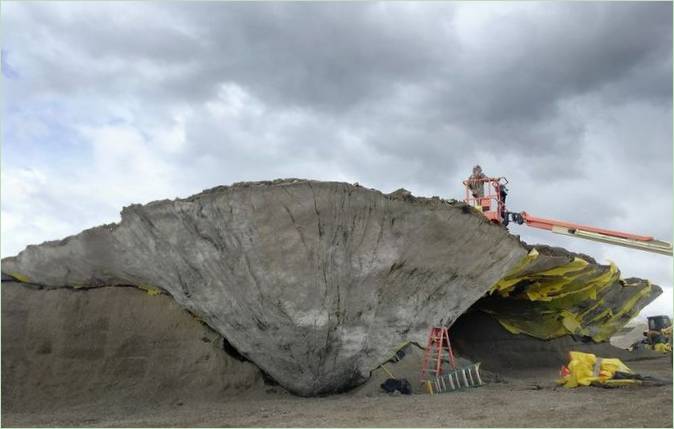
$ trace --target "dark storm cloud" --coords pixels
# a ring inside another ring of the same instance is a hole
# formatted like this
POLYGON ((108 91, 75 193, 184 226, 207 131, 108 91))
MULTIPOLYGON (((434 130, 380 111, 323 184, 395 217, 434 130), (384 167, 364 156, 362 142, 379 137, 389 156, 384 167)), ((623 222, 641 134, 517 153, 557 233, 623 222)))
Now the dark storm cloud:
MULTIPOLYGON (((57 14, 43 4, 32 4, 23 11, 31 26, 30 37, 52 48, 49 56, 42 52, 34 60, 46 70, 40 78, 49 81, 50 87, 71 91, 74 87, 70 79, 61 80, 52 73, 66 72, 70 77, 77 76, 80 84, 97 86, 95 81, 89 82, 87 70, 68 69, 68 64, 86 62, 112 63, 121 59, 128 67, 125 74, 115 67, 109 70, 110 84, 106 90, 113 91, 120 86, 126 88, 139 65, 154 65, 160 69, 154 80, 147 77, 144 87, 133 87, 140 92, 159 94, 190 102, 202 101, 210 97, 221 82, 237 82, 268 102, 342 110, 383 90, 391 81, 420 79, 443 59, 432 47, 435 38, 444 39, 441 29, 423 29, 423 19, 387 10, 387 5, 360 3, 338 4, 286 4, 221 3, 141 5, 145 13, 129 13, 135 4, 123 8, 113 5, 84 5, 78 12, 57 14), (181 70, 179 75, 164 73, 173 69, 181 70), (173 18, 167 22, 161 19, 167 15, 173 18)), ((442 5, 440 9, 448 12, 451 7, 442 5)), ((442 20, 436 20, 435 27, 442 25, 442 20)))
POLYGON ((284 105, 292 104, 334 112, 346 111, 367 100, 385 98, 391 86, 397 82, 413 82, 429 78, 446 59, 444 51, 449 52, 455 43, 443 27, 452 18, 451 5, 433 5, 444 16, 429 20, 429 13, 389 11, 387 5, 366 3, 322 4, 271 4, 264 6, 246 3, 235 5, 229 11, 215 4, 202 8, 188 8, 186 16, 196 17, 198 23, 207 16, 207 30, 203 32, 204 38, 210 41, 207 49, 213 60, 202 72, 206 81, 231 80, 241 83, 256 95, 266 100, 284 105))
MULTIPOLYGON (((137 67, 149 63, 159 68, 155 81, 146 76, 137 91, 168 95, 190 102, 208 99, 221 82, 237 82, 268 103, 292 104, 333 113, 347 112, 361 105, 386 101, 397 84, 421 84, 433 90, 426 103, 438 122, 516 123, 554 116, 559 98, 609 87, 614 81, 625 80, 618 93, 633 85, 643 88, 636 96, 660 97, 671 92, 671 79, 651 79, 666 76, 670 69, 671 7, 667 3, 645 4, 554 3, 545 7, 550 13, 521 12, 490 24, 484 47, 472 46, 469 52, 455 40, 453 4, 435 3, 409 6, 409 10, 373 3, 320 4, 302 3, 223 3, 181 4, 142 5, 144 13, 133 13, 133 7, 118 8, 105 14, 108 5, 89 5, 77 14, 54 14, 40 4, 29 9, 35 35, 48 44, 61 40, 60 60, 74 55, 105 63, 120 59, 130 67, 112 79, 110 88, 128 84, 137 67), (181 71, 173 75, 169 71, 173 69, 181 71)), ((43 78, 58 78, 59 57, 42 58, 44 69, 57 72, 43 78)), ((86 70, 67 70, 86 81, 86 70)))
MULTIPOLYGON (((457 38, 455 4, 438 3, 393 5, 377 3, 176 3, 136 5, 128 2, 124 8, 113 5, 85 5, 75 12, 54 13, 54 8, 35 3, 23 10, 29 36, 51 48, 32 55, 43 87, 68 93, 85 91, 109 95, 130 93, 143 98, 145 103, 199 103, 211 100, 221 83, 236 83, 268 105, 284 108, 296 107, 342 119, 346 126, 366 126, 376 135, 380 130, 387 134, 392 119, 403 128, 415 129, 400 144, 451 138, 443 129, 460 126, 470 141, 455 143, 461 145, 481 144, 491 149, 507 146, 528 156, 545 157, 552 153, 573 154, 571 143, 584 134, 584 124, 561 116, 558 103, 565 99, 591 92, 615 101, 618 97, 664 103, 671 102, 671 5, 664 3, 551 3, 542 10, 524 10, 509 14, 506 19, 494 19, 474 44, 463 45, 457 38), (412 108, 391 112, 391 105, 408 101, 398 97, 400 86, 418 87, 421 97, 412 108)), ((399 151, 392 139, 382 137, 384 148, 399 151)))

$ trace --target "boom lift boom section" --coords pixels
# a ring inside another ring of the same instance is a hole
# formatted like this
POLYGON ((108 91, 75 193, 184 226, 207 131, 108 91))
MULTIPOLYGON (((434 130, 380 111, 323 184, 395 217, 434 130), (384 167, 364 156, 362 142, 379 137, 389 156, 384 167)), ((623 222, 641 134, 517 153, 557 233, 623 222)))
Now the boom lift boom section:
POLYGON ((485 177, 477 179, 473 178, 463 181, 466 191, 465 203, 474 207, 482 212, 491 222, 507 226, 511 220, 520 225, 525 224, 530 227, 547 230, 554 233, 636 249, 666 255, 672 256, 672 244, 668 242, 657 240, 650 236, 639 235, 585 225, 533 216, 524 211, 520 213, 510 212, 506 210, 505 199, 507 192, 505 185, 509 182, 503 177, 493 178, 485 177))

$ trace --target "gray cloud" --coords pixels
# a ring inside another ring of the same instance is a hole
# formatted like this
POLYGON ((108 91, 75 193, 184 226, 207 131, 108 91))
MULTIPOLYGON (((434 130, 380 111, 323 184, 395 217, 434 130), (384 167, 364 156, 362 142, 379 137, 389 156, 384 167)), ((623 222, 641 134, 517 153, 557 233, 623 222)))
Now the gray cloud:
MULTIPOLYGON (((3 78, 3 196, 3 232, 18 238, 3 241, 3 253, 15 252, 32 240, 52 239, 116 217, 120 205, 193 193, 222 183, 280 177, 303 177, 353 181, 391 191, 403 186, 419 194, 461 197, 460 181, 477 161, 490 173, 511 178, 511 208, 548 216, 668 237, 672 236, 672 9, 670 3, 618 2, 476 4, 430 2, 354 3, 176 3, 105 3, 13 2, 2 5, 3 61, 9 59, 13 79, 3 78), (39 223, 28 218, 32 206, 47 214, 39 223)), ((671 269, 658 265, 658 282, 671 284, 671 269)), ((576 250, 599 253, 605 248, 575 243, 576 250)), ((627 274, 646 275, 636 263, 627 262, 627 274)), ((524 238, 540 241, 546 236, 518 229, 524 238)))

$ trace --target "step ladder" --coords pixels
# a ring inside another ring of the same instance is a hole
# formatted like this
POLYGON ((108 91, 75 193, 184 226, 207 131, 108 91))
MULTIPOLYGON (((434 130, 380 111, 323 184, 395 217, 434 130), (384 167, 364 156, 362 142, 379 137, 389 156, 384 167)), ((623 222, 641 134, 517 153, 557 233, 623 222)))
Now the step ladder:
POLYGON ((472 364, 463 368, 457 368, 456 363, 449 338, 447 327, 432 327, 429 336, 426 348, 424 355, 420 380, 430 394, 453 391, 466 387, 476 387, 483 384, 479 374, 479 369, 480 363, 472 364), (448 368, 444 370, 443 365, 446 360, 448 368))

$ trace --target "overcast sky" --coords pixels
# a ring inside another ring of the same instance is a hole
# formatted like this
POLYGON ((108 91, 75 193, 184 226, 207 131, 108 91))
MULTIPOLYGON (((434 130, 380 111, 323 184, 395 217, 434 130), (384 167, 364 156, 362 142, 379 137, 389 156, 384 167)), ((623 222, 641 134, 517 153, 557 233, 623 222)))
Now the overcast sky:
MULTIPOLYGON (((121 206, 166 198, 185 197, 213 186, 240 181, 293 177, 356 182, 388 192, 404 187, 417 195, 463 198, 462 181, 479 162, 487 174, 510 179, 509 209, 672 240, 672 3, 403 3, 114 3, 2 2, 2 256, 15 255, 27 245, 60 238, 99 224, 119 221, 121 206)), ((639 276, 663 286, 665 293, 645 313, 672 313, 672 258, 511 226, 525 241, 559 245, 619 264, 624 277, 639 276)))

